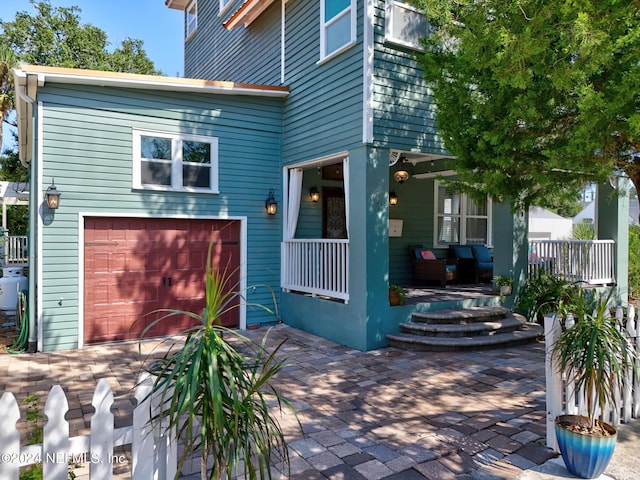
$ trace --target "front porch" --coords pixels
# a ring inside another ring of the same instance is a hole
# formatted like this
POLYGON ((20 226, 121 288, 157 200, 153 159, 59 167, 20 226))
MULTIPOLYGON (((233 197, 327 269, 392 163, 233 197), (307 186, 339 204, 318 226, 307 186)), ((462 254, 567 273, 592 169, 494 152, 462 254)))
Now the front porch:
POLYGON ((386 335, 398 331, 399 325, 410 320, 415 313, 476 307, 512 306, 518 288, 532 275, 545 271, 590 286, 615 285, 618 298, 624 298, 627 287, 625 268, 627 250, 625 197, 613 195, 609 185, 599 186, 597 233, 599 240, 585 242, 566 240, 552 244, 528 241, 528 212, 513 212, 509 203, 475 200, 453 191, 439 176, 454 176, 450 161, 443 157, 405 153, 390 165, 388 150, 363 147, 333 156, 308 161, 285 167, 283 191, 283 240, 281 246, 281 277, 283 321, 290 325, 361 350, 375 349, 387 345, 386 335), (515 281, 516 291, 503 302, 491 282, 470 284, 464 278, 459 285, 450 279, 445 288, 415 284, 410 246, 419 246, 441 259, 450 256, 449 245, 487 245, 493 257, 493 275, 511 276, 515 281), (389 306, 388 290, 393 283, 407 289, 407 305, 396 307, 389 306))

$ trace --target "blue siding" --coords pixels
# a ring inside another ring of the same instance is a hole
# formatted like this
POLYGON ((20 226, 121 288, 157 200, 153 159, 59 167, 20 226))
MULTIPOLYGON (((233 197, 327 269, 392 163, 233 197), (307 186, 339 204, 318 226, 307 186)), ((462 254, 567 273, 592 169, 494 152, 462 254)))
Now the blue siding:
POLYGON ((429 96, 429 88, 423 78, 423 73, 415 58, 415 51, 385 42, 385 21, 384 0, 376 0, 374 18, 374 145, 399 149, 435 153, 445 153, 443 144, 436 131, 434 106, 429 96))
POLYGON ((236 1, 223 15, 219 17, 219 0, 198 0, 198 29, 185 43, 185 76, 191 78, 199 78, 271 85, 279 85, 281 76, 280 59, 280 46, 281 26, 280 15, 281 3, 276 1, 247 28, 241 25, 230 31, 222 26, 223 22, 239 7, 240 3, 236 1))
POLYGON ((363 56, 362 52, 363 26, 363 2, 359 2, 357 45, 319 65, 320 53, 320 2, 307 2, 297 1, 288 3, 286 7, 286 58, 285 81, 291 92, 286 102, 285 113, 283 149, 284 161, 288 164, 355 148, 362 146, 363 82, 363 56))
MULTIPOLYGON (((38 99, 44 103, 42 152, 44 160, 42 181, 46 187, 52 177, 63 195, 60 208, 53 217, 44 217, 42 275, 39 286, 43 296, 43 349, 48 350, 70 348, 77 346, 78 290, 80 248, 77 237, 83 226, 78 224, 79 211, 98 214, 197 217, 247 217, 247 285, 266 284, 279 291, 281 216, 269 217, 263 210, 269 188, 275 188, 277 200, 281 203, 281 100, 246 96, 184 94, 170 92, 64 86, 48 86, 40 90, 38 99), (132 128, 219 137, 219 194, 198 194, 132 190, 132 128), (63 307, 57 305, 60 297, 64 298, 63 307)), ((247 310, 247 323, 273 321, 273 317, 259 310, 247 310)), ((265 290, 250 292, 248 301, 269 304, 272 298, 265 290)))

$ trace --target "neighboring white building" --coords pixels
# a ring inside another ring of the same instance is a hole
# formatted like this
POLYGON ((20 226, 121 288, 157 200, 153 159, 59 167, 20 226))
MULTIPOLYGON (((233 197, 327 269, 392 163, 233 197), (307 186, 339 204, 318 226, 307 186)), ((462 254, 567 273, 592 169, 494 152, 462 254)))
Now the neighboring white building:
POLYGON ((552 240, 567 239, 571 238, 573 224, 571 218, 566 218, 540 207, 531 207, 529 210, 529 239, 536 240, 552 240))
POLYGON ((591 201, 576 215, 572 219, 572 223, 575 224, 588 223, 595 224, 595 201, 591 201))

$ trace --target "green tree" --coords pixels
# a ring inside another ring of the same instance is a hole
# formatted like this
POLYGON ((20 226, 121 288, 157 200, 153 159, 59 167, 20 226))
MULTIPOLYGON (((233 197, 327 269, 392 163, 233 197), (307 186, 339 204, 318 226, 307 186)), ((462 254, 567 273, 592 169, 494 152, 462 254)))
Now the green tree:
POLYGON ((448 150, 457 157, 456 170, 461 174, 457 186, 465 191, 511 201, 516 209, 531 205, 550 206, 548 200, 553 195, 572 200, 585 183, 602 181, 616 168, 627 173, 636 187, 640 187, 640 89, 640 9, 637 1, 600 0, 573 2, 558 0, 520 0, 513 2, 498 0, 416 0, 435 31, 425 42, 425 52, 419 56, 427 80, 432 86, 439 130, 448 150))
POLYGON ((0 21, 0 44, 11 48, 18 60, 29 64, 62 67, 114 71, 145 74, 158 74, 152 62, 143 50, 143 41, 135 39, 127 38, 111 53, 108 49, 109 44, 106 32, 90 24, 82 24, 80 18, 81 10, 78 6, 64 7, 55 7, 47 0, 42 1, 30 0, 36 11, 35 15, 19 11, 13 21, 0 21))

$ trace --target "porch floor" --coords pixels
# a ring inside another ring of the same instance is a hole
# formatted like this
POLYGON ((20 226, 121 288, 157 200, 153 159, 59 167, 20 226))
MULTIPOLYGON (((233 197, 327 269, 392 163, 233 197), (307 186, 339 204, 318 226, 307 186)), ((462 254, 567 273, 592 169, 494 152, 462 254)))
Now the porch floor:
POLYGON ((444 288, 440 287, 430 286, 417 287, 413 286, 403 286, 406 293, 406 297, 407 305, 414 305, 424 303, 452 302, 470 300, 495 298, 499 297, 498 293, 493 288, 491 283, 481 283, 479 284, 466 284, 448 285, 444 288))

